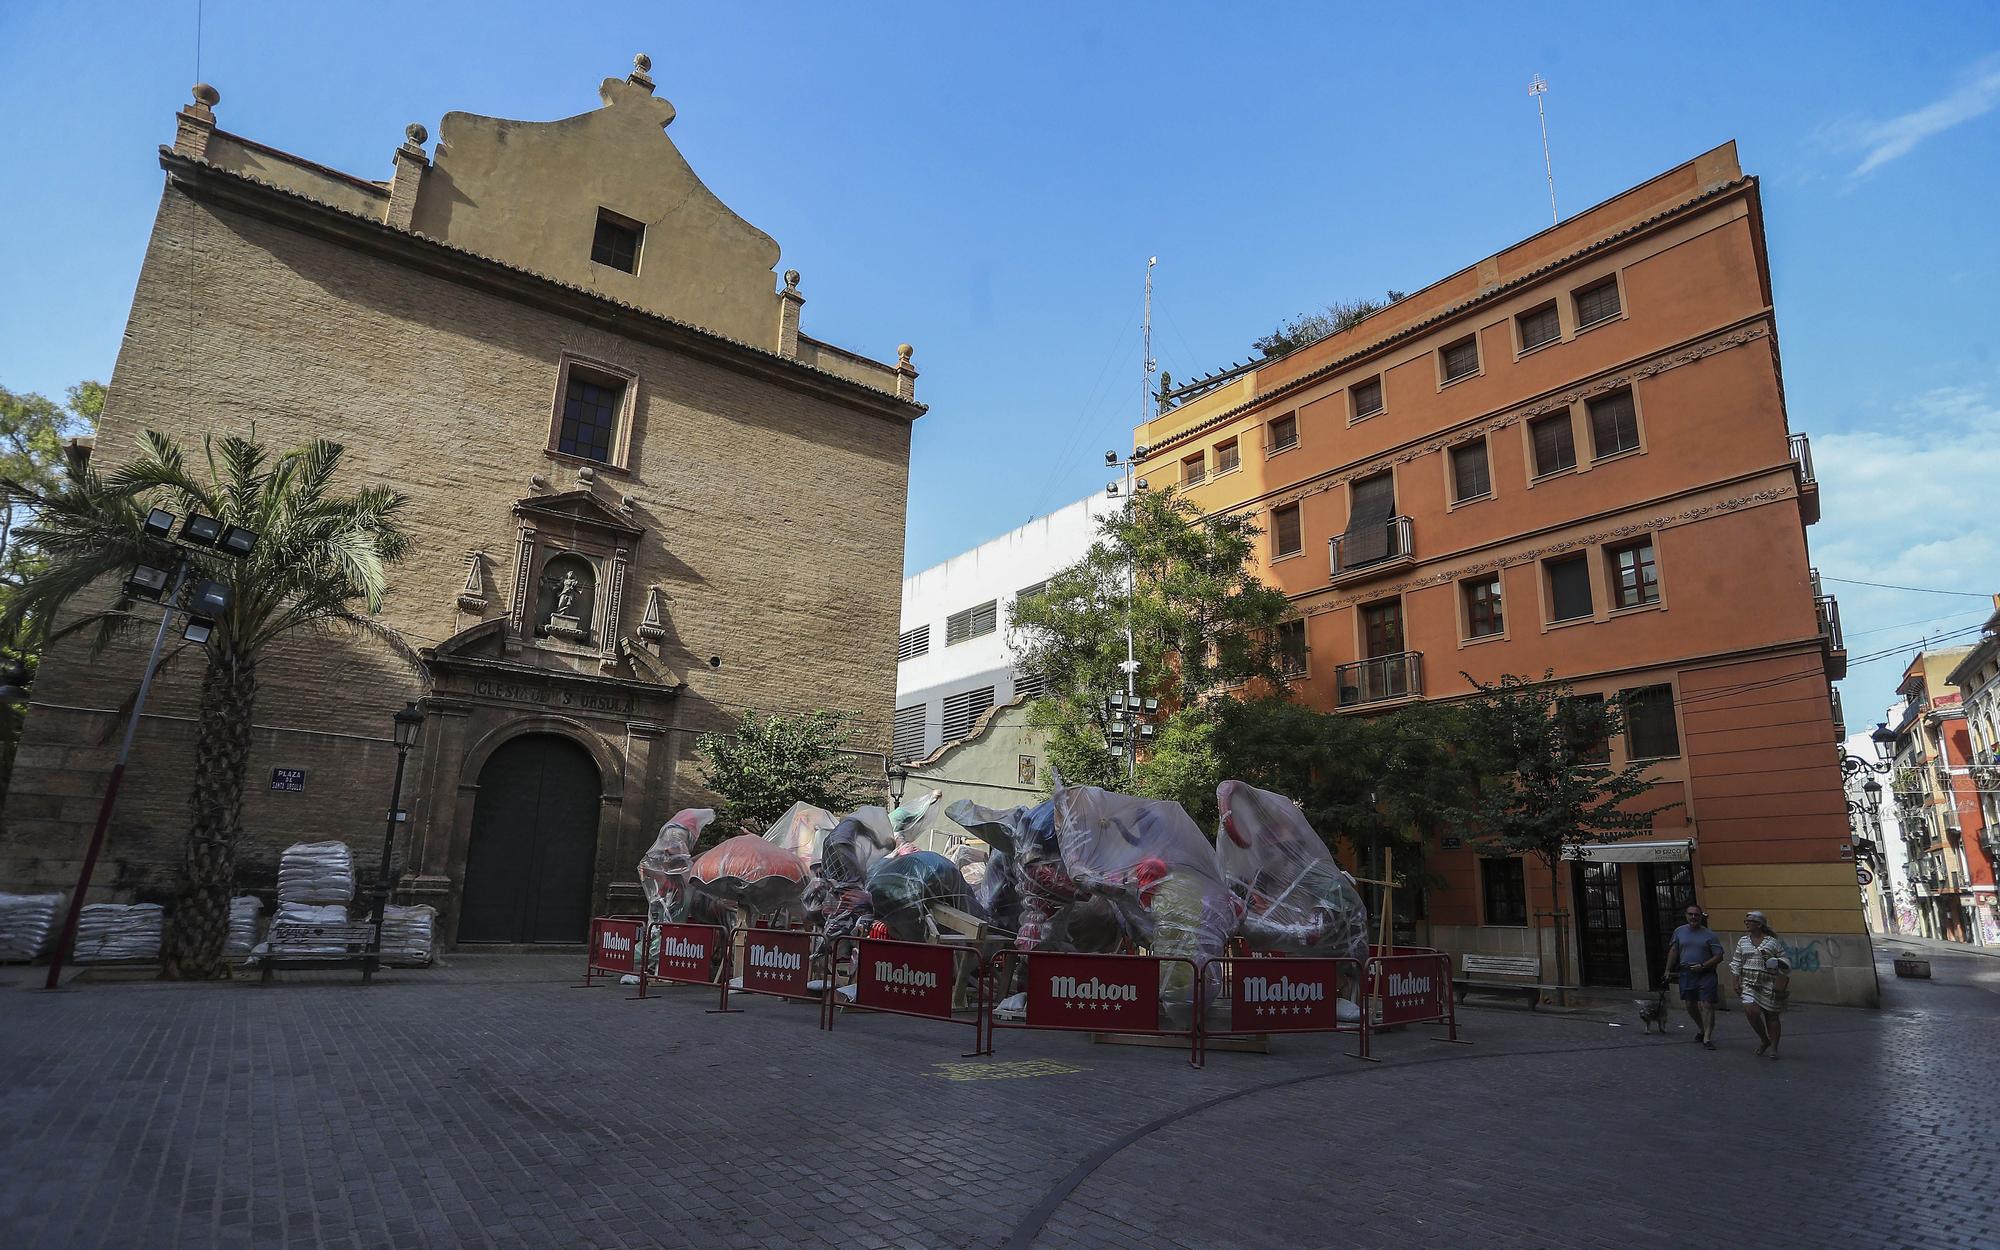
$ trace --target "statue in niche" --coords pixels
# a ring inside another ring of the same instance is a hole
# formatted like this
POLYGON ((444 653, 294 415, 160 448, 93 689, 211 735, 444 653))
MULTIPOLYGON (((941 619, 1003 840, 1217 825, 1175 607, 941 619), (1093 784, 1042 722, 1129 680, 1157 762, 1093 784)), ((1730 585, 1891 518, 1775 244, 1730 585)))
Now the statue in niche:
POLYGON ((549 561, 542 573, 538 600, 543 606, 537 633, 579 644, 588 643, 591 636, 592 602, 595 578, 593 569, 579 556, 563 555, 549 561))

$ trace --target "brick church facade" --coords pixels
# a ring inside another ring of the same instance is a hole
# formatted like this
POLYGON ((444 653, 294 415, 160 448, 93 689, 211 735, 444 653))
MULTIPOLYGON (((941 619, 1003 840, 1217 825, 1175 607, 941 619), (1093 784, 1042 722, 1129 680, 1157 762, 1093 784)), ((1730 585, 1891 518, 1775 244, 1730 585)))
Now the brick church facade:
MULTIPOLYGON (((600 109, 545 124, 449 113, 431 153, 413 124, 385 182, 353 177, 216 128, 214 91, 200 87, 160 158, 167 179, 95 446, 98 469, 122 463, 149 428, 195 446, 206 434, 249 430, 274 449, 326 434, 347 446, 342 489, 383 482, 407 494, 412 556, 394 569, 382 618, 421 651, 422 672, 363 638, 292 638, 263 659, 238 874, 245 888, 270 888, 279 851, 296 840, 343 838, 370 873, 395 761, 390 715, 418 698, 428 718, 407 779, 398 898, 438 905, 445 941, 579 941, 591 910, 632 907, 636 860, 668 814, 703 799, 694 739, 756 710, 838 709, 860 716, 869 748, 888 749, 911 425, 922 413, 907 345, 885 364, 804 335, 797 271, 777 275, 778 244, 729 210, 691 171, 665 132, 674 115, 641 59, 631 76, 602 83, 600 109), (265 788, 277 769, 305 771, 303 792, 265 788)), ((67 888, 73 883, 144 651, 124 644, 96 656, 71 639, 44 657, 6 805, 0 888, 67 888)), ((147 711, 93 896, 158 900, 169 892, 184 838, 199 664, 165 670, 147 711)))

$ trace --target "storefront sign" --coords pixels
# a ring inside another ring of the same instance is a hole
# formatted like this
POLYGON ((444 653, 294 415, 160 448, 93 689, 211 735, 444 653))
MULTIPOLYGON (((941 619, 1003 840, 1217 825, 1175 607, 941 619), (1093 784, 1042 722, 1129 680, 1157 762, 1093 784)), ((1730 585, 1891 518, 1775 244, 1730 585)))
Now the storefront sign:
POLYGON ((1331 1030, 1338 1028, 1338 963, 1331 960, 1290 958, 1238 960, 1231 965, 1232 977, 1230 1028, 1232 1032, 1308 1031, 1331 1030))
POLYGON ((631 715, 636 709, 636 700, 632 695, 614 691, 545 686, 495 678, 478 678, 473 683, 473 694, 478 697, 538 706, 617 715, 631 715))
POLYGON ((305 785, 305 769, 273 768, 270 789, 275 792, 303 792, 305 785))
POLYGON ((955 962, 953 947, 864 939, 855 944, 855 1001, 857 1005, 951 1020, 955 962))
POLYGON ((708 983, 714 980, 712 960, 721 948, 721 931, 719 927, 703 925, 661 924, 654 927, 654 942, 657 954, 657 969, 653 975, 662 980, 690 983, 708 983))
POLYGON ((744 939, 744 965, 741 972, 743 989, 764 993, 809 998, 808 982, 812 939, 808 933, 775 933, 751 930, 744 939))
POLYGON ((634 974, 638 971, 637 949, 640 938, 641 921, 598 918, 592 921, 590 965, 595 968, 617 973, 634 974))
POLYGON ((1122 956, 1101 956, 1039 953, 1028 955, 1025 1020, 1030 1027, 1112 1030, 1157 1031, 1160 1017, 1160 961, 1122 956))

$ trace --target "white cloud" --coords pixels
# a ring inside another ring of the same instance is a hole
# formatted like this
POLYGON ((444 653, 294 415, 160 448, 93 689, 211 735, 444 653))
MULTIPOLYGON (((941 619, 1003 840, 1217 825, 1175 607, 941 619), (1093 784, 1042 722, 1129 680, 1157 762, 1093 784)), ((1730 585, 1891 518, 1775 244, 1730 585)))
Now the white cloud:
MULTIPOLYGON (((1967 592, 1957 597, 1829 582, 1826 589, 1838 596, 1850 657, 1912 643, 1899 657, 1910 655, 1918 639, 1979 624, 1993 611, 1989 600, 1971 596, 2000 591, 2000 504, 2000 399, 1990 390, 1955 386, 1924 393, 1871 429, 1815 435, 1812 444, 1824 518, 1808 532, 1814 563, 1826 577, 1967 592)), ((1892 700, 1902 665, 1900 657, 1854 665, 1842 684, 1850 728, 1872 725, 1892 700)))
POLYGON ((1864 155, 1852 175, 1859 178, 1906 154, 1928 138, 1982 116, 2000 106, 2000 55, 1986 57, 1970 68, 1956 88, 1936 101, 1887 120, 1845 124, 1832 132, 1843 145, 1863 150, 1864 155))

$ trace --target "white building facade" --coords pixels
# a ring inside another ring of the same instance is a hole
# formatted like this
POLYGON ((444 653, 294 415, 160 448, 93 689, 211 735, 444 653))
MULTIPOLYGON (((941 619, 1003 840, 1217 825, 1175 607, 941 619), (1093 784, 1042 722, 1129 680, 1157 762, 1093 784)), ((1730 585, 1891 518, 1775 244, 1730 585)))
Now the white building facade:
POLYGON ((904 579, 903 586, 893 753, 900 760, 919 759, 969 735, 986 710, 1035 693, 1017 673, 1008 638, 1013 602, 1024 592, 1037 591, 1052 574, 1080 559, 1099 537, 1099 521, 1122 507, 1123 499, 1094 495, 1038 518, 1017 529, 904 579))

